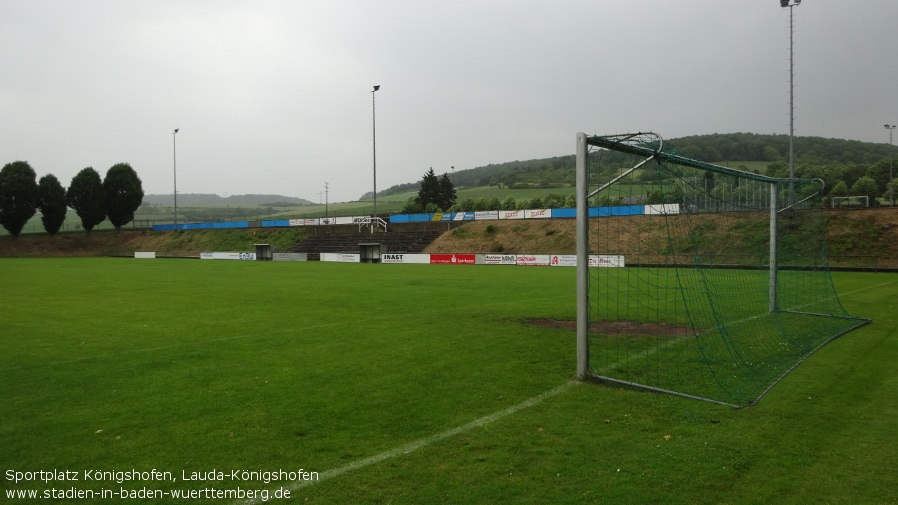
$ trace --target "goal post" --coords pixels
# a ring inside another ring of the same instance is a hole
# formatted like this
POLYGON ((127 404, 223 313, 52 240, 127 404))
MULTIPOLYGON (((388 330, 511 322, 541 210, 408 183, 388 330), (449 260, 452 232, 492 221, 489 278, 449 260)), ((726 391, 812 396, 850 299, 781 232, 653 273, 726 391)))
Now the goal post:
POLYGON ((821 199, 822 180, 782 179, 705 163, 683 155, 654 132, 640 132, 596 137, 578 133, 576 146, 577 256, 577 377, 582 380, 590 378, 738 406, 754 403, 785 374, 825 342, 869 321, 848 315, 835 293, 826 259, 821 199), (620 261, 598 261, 611 256, 620 261))
POLYGON ((588 258, 589 249, 588 244, 589 231, 588 226, 588 175, 587 158, 588 150, 587 137, 585 133, 577 133, 577 142, 575 176, 576 184, 576 245, 577 265, 576 269, 577 311, 577 322, 576 326, 577 334, 577 368, 576 373, 579 380, 587 379, 588 371, 588 322, 589 318, 588 307, 588 287, 589 283, 588 272, 589 265, 588 258))
POLYGON ((869 207, 869 196, 862 196, 835 196, 831 197, 832 205, 833 208, 864 208, 869 207))

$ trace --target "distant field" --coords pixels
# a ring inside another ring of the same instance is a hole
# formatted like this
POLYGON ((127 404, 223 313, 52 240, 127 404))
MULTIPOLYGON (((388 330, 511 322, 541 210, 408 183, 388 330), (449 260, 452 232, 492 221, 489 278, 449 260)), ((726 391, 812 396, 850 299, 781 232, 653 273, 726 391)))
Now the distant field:
MULTIPOLYGON (((832 342, 801 365, 755 407, 737 410, 687 399, 573 382, 575 338, 571 331, 530 326, 525 318, 574 318, 574 269, 502 267, 107 259, 0 259, 0 384, 0 469, 18 471, 57 470, 166 471, 176 480, 79 482, 11 482, 6 472, 0 478, 3 503, 34 503, 7 493, 58 488, 171 491, 220 489, 291 492, 291 500, 270 499, 276 503, 896 503, 898 494, 893 485, 898 457, 888 441, 898 427, 898 372, 889 358, 898 352, 894 334, 898 277, 892 274, 835 274, 836 285, 848 310, 875 322, 832 342), (252 470, 260 479, 184 482, 182 472, 214 476, 210 471, 252 470), (292 470, 318 471, 318 482, 260 481, 262 471, 292 470)), ((236 503, 245 500, 174 499, 169 495, 155 503, 236 503)), ((77 503, 109 503, 100 498, 77 503)))

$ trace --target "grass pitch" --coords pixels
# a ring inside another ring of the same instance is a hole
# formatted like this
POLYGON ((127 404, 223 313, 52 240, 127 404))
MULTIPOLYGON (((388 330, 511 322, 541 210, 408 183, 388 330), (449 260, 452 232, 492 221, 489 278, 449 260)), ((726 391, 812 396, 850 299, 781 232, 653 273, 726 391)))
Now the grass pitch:
MULTIPOLYGON (((893 333, 898 279, 894 275, 836 274, 836 281, 848 310, 875 322, 832 342, 801 365, 755 407, 739 411, 692 400, 589 384, 573 384, 575 337, 572 331, 531 327, 525 318, 574 318, 574 269, 448 266, 108 259, 0 259, 0 491, 5 503, 32 503, 7 492, 72 488, 155 491, 225 489, 267 490, 274 503, 884 503, 898 501, 892 481, 898 460, 888 442, 898 425, 898 374, 888 358, 898 351, 893 333), (295 470, 319 472, 318 482, 183 480, 186 473, 295 470), (84 482, 85 471, 170 471, 174 481, 84 482), (79 482, 11 481, 9 472, 77 471, 79 482), (273 497, 279 487, 291 491, 289 500, 273 497)), ((158 503, 230 503, 229 498, 175 499, 169 494, 158 503)), ((108 503, 112 498, 93 498, 79 503, 108 503)))

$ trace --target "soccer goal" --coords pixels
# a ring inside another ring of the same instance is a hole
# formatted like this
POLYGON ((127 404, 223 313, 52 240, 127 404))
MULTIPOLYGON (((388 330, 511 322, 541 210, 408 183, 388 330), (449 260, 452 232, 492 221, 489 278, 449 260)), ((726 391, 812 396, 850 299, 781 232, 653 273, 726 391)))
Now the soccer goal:
POLYGON ((577 376, 583 380, 589 378, 737 406, 752 405, 793 368, 826 342, 870 321, 848 315, 834 290, 827 262, 820 180, 780 179, 706 163, 684 156, 654 133, 590 136, 577 134, 577 376))
POLYGON ((869 207, 869 196, 847 196, 841 197, 835 196, 837 197, 831 197, 832 201, 832 208, 864 208, 869 207))

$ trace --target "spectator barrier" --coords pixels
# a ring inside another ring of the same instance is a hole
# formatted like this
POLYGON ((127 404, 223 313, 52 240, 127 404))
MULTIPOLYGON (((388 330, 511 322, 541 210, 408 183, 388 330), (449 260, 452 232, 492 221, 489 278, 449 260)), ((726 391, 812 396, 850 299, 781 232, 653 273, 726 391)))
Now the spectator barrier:
MULTIPOLYGON (((534 219, 572 219, 576 217, 576 208, 557 208, 555 209, 539 209, 484 211, 444 212, 416 214, 390 214, 389 219, 390 224, 403 223, 495 220, 534 219)), ((226 229, 260 227, 281 227, 356 224, 364 224, 370 222, 370 216, 348 216, 346 217, 290 219, 205 223, 194 223, 153 225, 152 230, 157 231, 210 229, 226 229)), ((659 204, 655 205, 625 205, 605 207, 589 207, 589 217, 671 214, 678 214, 680 210, 679 204, 659 204)))

